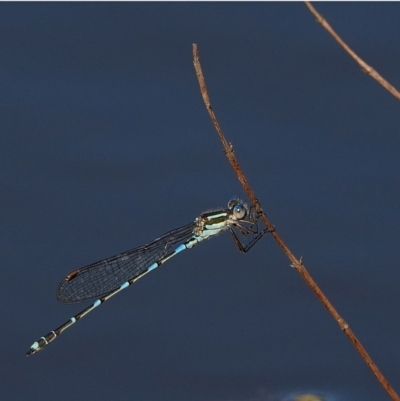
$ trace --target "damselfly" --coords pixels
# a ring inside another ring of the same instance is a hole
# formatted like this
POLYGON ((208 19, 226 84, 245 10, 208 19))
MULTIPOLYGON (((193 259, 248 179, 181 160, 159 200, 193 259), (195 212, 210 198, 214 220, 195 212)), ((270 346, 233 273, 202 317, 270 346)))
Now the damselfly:
POLYGON ((200 242, 228 229, 241 252, 247 252, 269 229, 259 230, 258 225, 258 216, 253 206, 249 208, 241 200, 233 199, 228 204, 228 208, 202 214, 191 223, 167 233, 148 244, 125 252, 89 265, 71 272, 62 280, 57 289, 57 297, 60 302, 67 304, 76 303, 96 299, 94 303, 70 319, 59 327, 33 343, 26 355, 31 355, 41 350, 68 328, 97 307, 122 290, 128 287, 149 272, 160 266, 168 260, 183 250, 192 248, 200 242), (244 246, 239 239, 238 234, 249 239, 244 246))

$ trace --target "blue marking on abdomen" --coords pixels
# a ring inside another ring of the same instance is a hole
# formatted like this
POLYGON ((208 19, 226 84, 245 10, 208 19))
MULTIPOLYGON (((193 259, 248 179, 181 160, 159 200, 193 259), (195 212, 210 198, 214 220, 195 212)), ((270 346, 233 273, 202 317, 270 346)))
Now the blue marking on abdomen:
POLYGON ((186 249, 186 245, 184 244, 182 244, 176 248, 174 252, 177 253, 178 253, 186 249))
POLYGON ((127 282, 129 281, 125 282, 120 286, 120 290, 122 290, 128 287, 129 286, 129 282, 127 282))
POLYGON ((154 263, 148 267, 148 271, 150 271, 158 267, 158 264, 156 263, 154 263))

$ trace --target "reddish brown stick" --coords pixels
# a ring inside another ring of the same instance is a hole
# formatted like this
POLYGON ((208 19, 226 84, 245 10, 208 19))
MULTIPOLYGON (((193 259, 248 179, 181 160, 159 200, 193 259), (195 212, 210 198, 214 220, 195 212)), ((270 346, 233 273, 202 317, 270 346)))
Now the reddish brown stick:
POLYGON ((340 37, 333 29, 324 17, 321 16, 316 9, 312 6, 310 2, 306 1, 304 2, 310 11, 316 18, 317 22, 321 24, 329 33, 339 44, 360 66, 365 73, 369 75, 373 78, 399 100, 400 100, 400 95, 399 91, 381 76, 374 68, 369 65, 354 52, 340 37))
POLYGON ((199 59, 197 45, 193 43, 193 60, 197 78, 199 83, 201 94, 207 110, 220 139, 223 145, 224 151, 230 163, 245 191, 249 199, 255 207, 266 227, 271 230, 271 234, 275 240, 287 256, 291 262, 291 266, 295 268, 318 298, 340 326, 341 330, 345 333, 366 363, 393 400, 400 401, 399 397, 380 371, 367 352, 343 318, 339 314, 309 274, 302 262, 301 258, 299 260, 295 257, 264 213, 239 164, 234 153, 232 144, 227 142, 220 126, 213 111, 209 98, 199 59))

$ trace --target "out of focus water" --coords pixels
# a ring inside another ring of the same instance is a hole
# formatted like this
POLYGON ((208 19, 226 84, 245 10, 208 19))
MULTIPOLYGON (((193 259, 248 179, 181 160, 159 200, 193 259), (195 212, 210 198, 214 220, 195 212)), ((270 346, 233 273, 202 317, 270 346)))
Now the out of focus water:
MULTIPOLYGON (((342 332, 293 269, 271 238, 266 238, 246 255, 239 255, 227 233, 178 256, 83 320, 40 354, 28 358, 24 356, 31 343, 81 310, 84 305, 62 306, 55 301, 55 287, 68 271, 145 243, 174 228, 187 223, 206 210, 225 206, 231 197, 244 195, 228 164, 203 105, 192 65, 192 43, 197 43, 214 110, 269 218, 297 256, 302 256, 309 271, 353 329, 392 385, 399 390, 399 306, 399 173, 400 166, 399 103, 361 71, 329 37, 301 3, 1 3, 0 8, 0 102, 1 157, 2 331, 0 396, 1 400, 95 400, 188 401, 301 400, 301 395, 313 394, 327 401, 372 401, 389 399, 342 332)), ((317 8, 360 55, 399 89, 399 3, 319 3, 317 8)))

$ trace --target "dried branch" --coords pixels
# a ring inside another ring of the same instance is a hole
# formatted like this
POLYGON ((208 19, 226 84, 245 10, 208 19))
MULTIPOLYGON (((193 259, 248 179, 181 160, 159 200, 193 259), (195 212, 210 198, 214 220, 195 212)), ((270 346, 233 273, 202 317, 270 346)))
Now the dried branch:
POLYGON ((330 25, 325 18, 323 18, 313 6, 307 1, 304 2, 310 11, 316 18, 317 22, 321 24, 329 33, 339 44, 360 66, 365 73, 373 78, 377 81, 394 96, 400 101, 400 95, 399 91, 387 81, 372 67, 365 62, 345 43, 333 29, 330 25))
POLYGON ((367 352, 348 325, 332 305, 312 278, 303 264, 302 259, 298 260, 292 253, 274 227, 268 219, 242 171, 234 153, 232 144, 227 142, 220 126, 213 111, 209 98, 199 59, 197 45, 193 43, 193 60, 196 73, 204 103, 224 148, 224 151, 230 163, 245 191, 247 195, 259 214, 262 221, 271 232, 272 236, 287 256, 291 262, 291 266, 295 268, 318 298, 340 326, 341 330, 345 333, 379 381, 392 398, 393 400, 400 401, 399 397, 382 374, 367 352))

